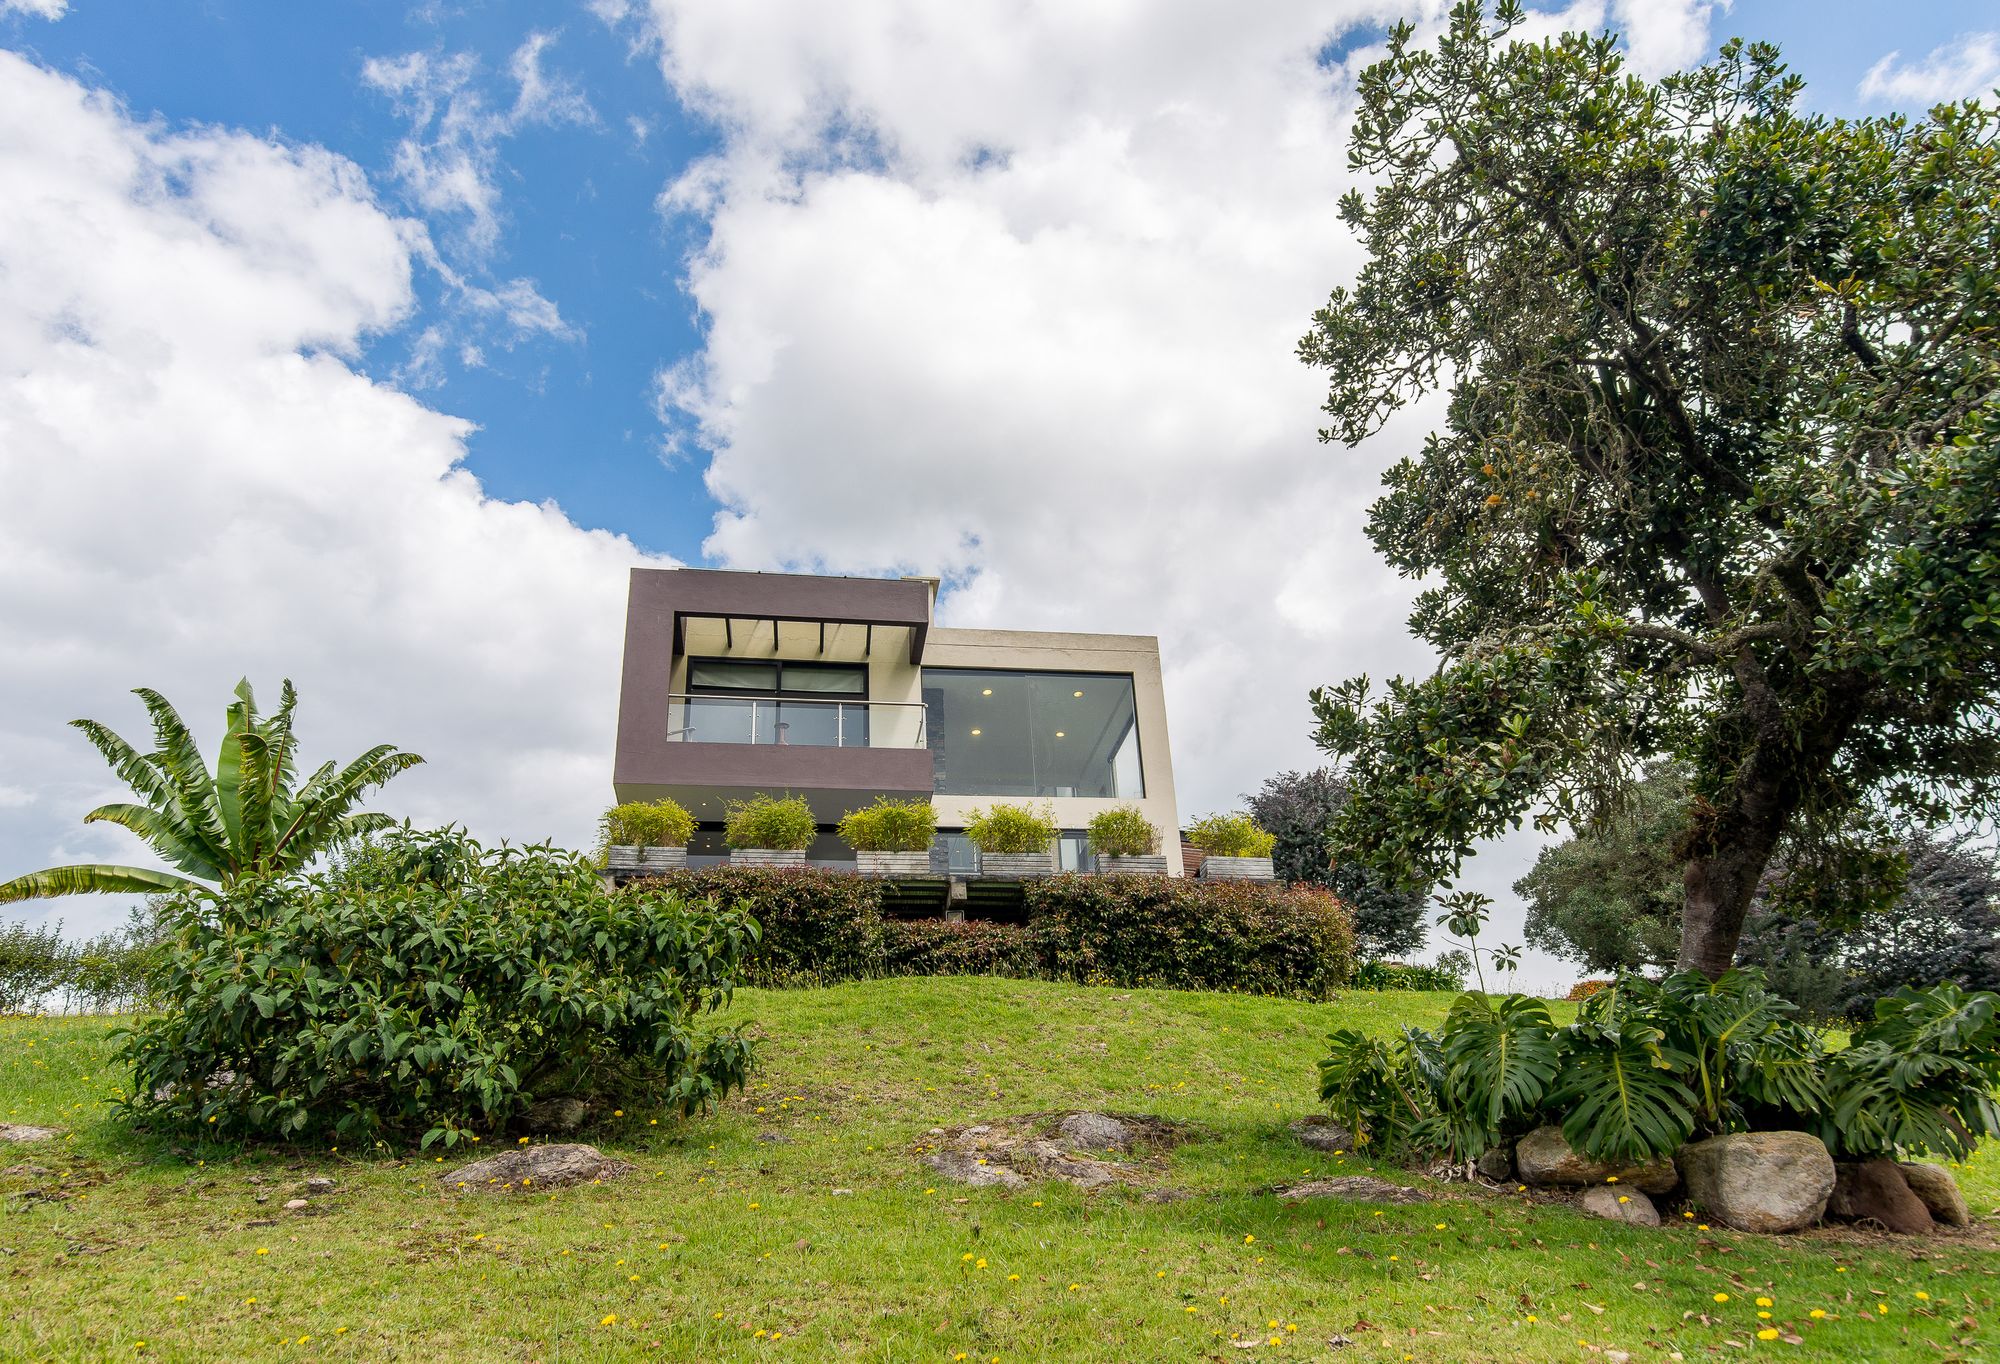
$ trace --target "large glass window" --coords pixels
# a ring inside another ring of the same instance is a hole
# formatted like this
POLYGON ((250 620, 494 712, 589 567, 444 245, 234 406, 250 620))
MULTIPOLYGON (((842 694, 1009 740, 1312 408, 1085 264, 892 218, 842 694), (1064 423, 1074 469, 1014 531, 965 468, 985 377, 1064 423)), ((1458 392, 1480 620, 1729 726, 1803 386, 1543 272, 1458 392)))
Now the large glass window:
POLYGON ((936 791, 945 794, 1036 797, 1140 798, 1144 796, 1132 679, 1130 675, 926 668, 922 676, 936 791))
POLYGON ((816 746, 868 747, 870 740, 870 707, 866 704, 867 674, 864 666, 773 660, 692 659, 688 671, 689 698, 674 708, 672 734, 681 741, 816 746))

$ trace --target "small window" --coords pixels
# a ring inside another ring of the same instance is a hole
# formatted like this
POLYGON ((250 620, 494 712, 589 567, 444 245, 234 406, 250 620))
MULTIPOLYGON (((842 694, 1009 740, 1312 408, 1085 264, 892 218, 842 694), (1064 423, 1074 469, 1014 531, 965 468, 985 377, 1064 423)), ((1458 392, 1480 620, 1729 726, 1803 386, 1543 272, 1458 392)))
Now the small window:
POLYGON ((774 663, 713 660, 700 660, 690 662, 689 685, 691 690, 774 691, 778 689, 778 669, 774 663))
POLYGON ((864 669, 788 662, 783 665, 781 689, 789 693, 864 695, 866 690, 866 675, 864 669))

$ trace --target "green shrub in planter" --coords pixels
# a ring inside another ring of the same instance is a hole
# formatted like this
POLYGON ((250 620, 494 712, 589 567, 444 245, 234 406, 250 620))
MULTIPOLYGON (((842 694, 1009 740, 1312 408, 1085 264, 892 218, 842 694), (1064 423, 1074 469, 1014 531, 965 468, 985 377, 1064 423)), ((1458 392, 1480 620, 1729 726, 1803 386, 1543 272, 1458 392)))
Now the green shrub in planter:
POLYGON ((1123 806, 1100 812, 1089 821, 1088 830, 1090 848, 1094 853, 1105 856, 1127 857, 1148 856, 1158 853, 1161 841, 1159 832, 1136 807, 1123 806))
POLYGON ((686 848, 698 825, 693 815, 672 798, 652 802, 627 802, 611 807, 600 819, 600 847, 619 846, 670 848, 686 848))
POLYGON ((1314 886, 1249 882, 1209 882, 1167 877, 1100 877, 1068 875, 1025 885, 1030 935, 1042 967, 1050 976, 1088 983, 1218 991, 1322 999, 1346 984, 1354 965, 1354 932, 1347 910, 1333 896, 1314 886))
POLYGON ((728 805, 724 839, 725 845, 732 849, 802 850, 809 847, 817 833, 817 820, 804 797, 790 796, 778 798, 759 793, 746 802, 735 802, 728 805))
POLYGON ((605 889, 589 857, 544 846, 487 850, 455 831, 424 833, 404 829, 324 874, 237 883, 223 892, 182 894, 162 912, 169 935, 152 985, 161 1011, 126 1034, 120 1055, 133 1069, 127 1117, 181 1137, 328 1142, 363 1150, 374 1140, 454 1146, 475 1133, 502 1130, 540 1100, 570 1099, 693 1112, 743 1085, 752 1061, 751 1043, 737 1030, 699 1028, 700 1015, 726 1008, 758 929, 744 909, 690 901, 655 882, 618 894, 605 889))
POLYGON ((999 854, 1026 854, 1046 851, 1061 831, 1054 821, 1051 807, 1045 805, 1038 810, 1027 806, 996 802, 985 810, 975 810, 966 822, 965 833, 980 852, 999 854))
POLYGON ((1027 926, 989 921, 931 920, 887 921, 883 926, 884 970, 890 975, 988 975, 1030 979, 1043 974, 1027 926))
POLYGON ((900 801, 879 796, 872 805, 844 814, 838 825, 839 836, 856 852, 921 852, 929 850, 936 837, 937 817, 935 809, 928 800, 900 801))
POLYGON ((1275 835, 1260 829, 1248 815, 1240 813, 1208 815, 1192 823, 1187 830, 1187 840, 1205 853, 1220 857, 1270 857, 1275 844, 1275 835))
POLYGON ((818 985, 882 975, 883 929, 880 882, 812 867, 787 869, 725 865, 682 871, 632 883, 638 890, 667 889, 691 902, 701 900, 746 908, 760 926, 760 939, 746 954, 741 971, 744 984, 763 986, 818 985))

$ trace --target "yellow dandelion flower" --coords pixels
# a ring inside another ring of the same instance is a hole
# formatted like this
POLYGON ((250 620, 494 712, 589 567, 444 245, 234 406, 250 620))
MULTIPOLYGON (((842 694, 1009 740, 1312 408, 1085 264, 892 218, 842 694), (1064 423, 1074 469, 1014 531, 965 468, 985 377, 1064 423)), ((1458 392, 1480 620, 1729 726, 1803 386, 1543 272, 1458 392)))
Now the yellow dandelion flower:
POLYGON ((1250 1234, 1246 1234, 1244 1238, 1244 1244, 1253 1244, 1256 1239, 1254 1235, 1250 1234))
POLYGON ((1888 1304, 1884 1303, 1878 1303, 1877 1308, 1878 1314, 1886 1315, 1890 1311, 1888 1304))
POLYGON ((1713 1295, 1713 1301, 1720 1303, 1727 1303, 1730 1299, 1730 1295, 1725 1292, 1718 1292, 1713 1295))
POLYGON ((1827 1314, 1825 1309, 1815 1308, 1809 1311, 1808 1316, 1814 1320, 1823 1319, 1827 1314))
POLYGON ((174 1302, 183 1302, 188 1301, 190 1295, 184 1294, 177 1294, 174 1298, 174 1302))
POLYGON ((1018 1281, 1021 1276, 1017 1273, 1010 1273, 1007 1277, 1008 1281, 1018 1281))
POLYGON ((600 1322, 600 1326, 609 1326, 615 1324, 618 1316, 614 1313, 604 1315, 600 1322))
POLYGON ((975 1269, 983 1269, 988 1267, 988 1261, 984 1258, 979 1258, 974 1265, 975 1269))
POLYGON ((266 1255, 269 1253, 268 1248, 262 1247, 258 1247, 255 1251, 255 1255, 266 1255))
POLYGON ((968 1252, 961 1255, 962 1262, 967 1262, 972 1260, 975 1258, 973 1254, 968 1252))
POLYGON ((1774 1300, 1767 1296, 1758 1296, 1754 1301, 1756 1306, 1769 1308, 1774 1305, 1774 1300))
MULTIPOLYGON (((1080 1288, 1080 1284, 1073 1282, 1068 1285, 1068 1291, 1078 1291, 1080 1288)), ((1887 1311, 1886 1307, 1884 1307, 1883 1311, 1887 1311)))
POLYGON ((1760 1330, 1756 1333, 1758 1339, 1768 1341, 1777 1339, 1779 1335, 1778 1329, 1767 1327, 1760 1330))
POLYGON ((1930 1301, 1930 1295, 1925 1291, 1919 1290, 1913 1295, 1920 1301, 1930 1301))
POLYGON ((1767 1320, 1771 1319, 1772 1314, 1767 1310, 1759 1310, 1756 1315, 1762 1320, 1767 1320))

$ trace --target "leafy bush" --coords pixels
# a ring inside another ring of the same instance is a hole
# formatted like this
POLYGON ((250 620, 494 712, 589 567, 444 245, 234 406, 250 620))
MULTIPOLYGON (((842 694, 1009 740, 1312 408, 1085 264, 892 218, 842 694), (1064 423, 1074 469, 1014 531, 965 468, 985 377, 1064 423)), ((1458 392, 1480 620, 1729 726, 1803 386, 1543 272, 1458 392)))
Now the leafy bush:
POLYGON ((988 921, 892 920, 883 924, 884 971, 892 975, 989 975, 1031 979, 1041 974, 1040 964, 1026 926, 988 921))
POLYGON ((214 895, 189 893, 168 904, 164 917, 171 933, 158 983, 163 1012, 127 1033, 120 1056, 134 1068, 129 1118, 181 1134, 362 1144, 420 1137, 424 1147, 503 1129, 540 1100, 581 1097, 693 1112, 743 1084, 752 1060, 750 1042, 734 1029, 698 1030, 698 1015, 725 1007, 758 929, 745 910, 689 900, 661 886, 607 892, 589 858, 543 846, 487 850, 452 830, 427 835, 405 829, 327 874, 241 883, 214 895))
POLYGON ((898 801, 879 796, 872 805, 845 814, 839 822, 838 831, 841 838, 855 851, 906 852, 927 851, 936 839, 937 813, 929 800, 898 801))
POLYGON ((691 901, 698 899, 743 906, 755 917, 761 932, 759 941, 746 952, 742 969, 743 984, 778 986, 823 984, 882 975, 883 927, 879 882, 824 869, 717 866, 676 872, 632 883, 642 892, 661 887, 691 901))
POLYGON ((1209 855, 1229 857, 1271 857, 1276 841, 1275 836, 1259 828, 1248 815, 1240 813, 1207 815, 1189 825, 1186 835, 1188 841, 1209 855))
POLYGON ((1367 961, 1357 967, 1350 988, 1369 991, 1405 990, 1438 992, 1459 991, 1464 988, 1464 972, 1441 960, 1438 964, 1416 964, 1388 961, 1367 961))
POLYGON ((1090 849, 1099 855, 1125 857, 1153 855, 1159 851, 1161 839, 1159 832, 1136 807, 1122 806, 1100 812, 1087 824, 1090 849))
POLYGON ((152 980, 158 968, 160 951, 152 930, 151 906, 134 910, 126 927, 81 942, 65 938, 59 922, 34 928, 16 921, 0 926, 0 1015, 27 1012, 100 1013, 135 1011, 149 1006, 152 980))
POLYGON ((0 927, 0 1015, 25 1012, 66 981, 71 969, 70 951, 61 934, 60 923, 34 927, 20 922, 11 922, 0 927))
POLYGON ((1026 806, 997 802, 983 810, 976 810, 966 819, 965 832, 976 848, 985 853, 1020 854, 1045 852, 1061 832, 1053 819, 1052 809, 1045 805, 1039 810, 1026 806))
POLYGON ((602 817, 600 823, 600 845, 669 848, 685 848, 698 827, 694 815, 673 799, 662 799, 654 802, 627 802, 611 807, 602 817))
POLYGON ((1565 996, 1569 1002, 1580 1002, 1613 985, 1614 981, 1603 979, 1586 979, 1576 983, 1565 996))
POLYGON ((1030 935, 1047 974, 1089 983, 1211 990, 1322 999, 1347 982, 1353 967, 1353 933, 1346 911, 1329 893, 1314 887, 1248 883, 1205 883, 1183 878, 1091 877, 1070 875, 1029 883, 1025 889, 1030 935))
POLYGON ((1827 1053, 1819 1035, 1795 1020, 1795 1007, 1767 990, 1759 973, 1741 969, 1712 981, 1694 971, 1656 981, 1623 978, 1585 998, 1572 1025, 1557 1029, 1540 1001, 1471 991, 1460 996, 1438 1033, 1410 1029, 1396 1048, 1345 1031, 1331 1035, 1331 1054, 1321 1064, 1321 1098, 1369 1144, 1471 1158, 1501 1139, 1544 1123, 1559 1124, 1571 1146, 1597 1158, 1627 1160, 1670 1154, 1694 1137, 1751 1129, 1791 1128, 1813 1131, 1842 1159, 1940 1152, 1962 1160, 1982 1137, 2000 1134, 1993 1086, 2000 1081, 2000 996, 1963 993, 1948 984, 1921 991, 1907 987, 1878 1004, 1876 1020, 1856 1031, 1847 1050, 1827 1053))
POLYGON ((804 797, 789 796, 781 799, 759 793, 746 802, 735 802, 728 805, 724 839, 726 847, 778 850, 802 850, 809 847, 817 833, 817 820, 804 797))

